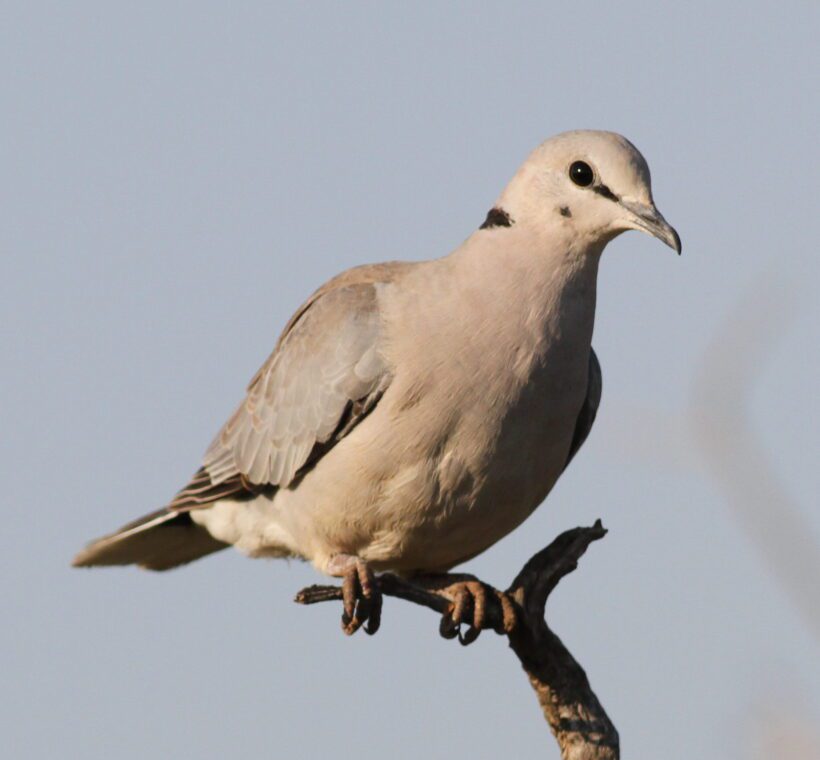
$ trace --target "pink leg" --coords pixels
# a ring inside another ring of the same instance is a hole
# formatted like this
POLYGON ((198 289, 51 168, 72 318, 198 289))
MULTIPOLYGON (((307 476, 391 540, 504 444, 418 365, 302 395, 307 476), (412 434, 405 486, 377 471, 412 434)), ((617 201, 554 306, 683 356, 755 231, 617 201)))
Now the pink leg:
POLYGON ((458 638, 463 645, 468 645, 477 639, 481 631, 490 627, 487 621, 487 609, 489 605, 499 605, 502 619, 501 625, 493 628, 498 634, 508 634, 514 629, 517 619, 514 603, 506 593, 490 587, 471 576, 462 574, 454 575, 443 574, 439 577, 434 576, 437 585, 452 601, 451 607, 443 616, 440 627, 441 635, 446 638, 458 638), (461 633, 462 623, 468 626, 466 633, 461 633))
POLYGON ((382 595, 376 578, 367 563, 355 556, 341 554, 333 557, 327 567, 329 573, 343 578, 342 592, 343 602, 342 628, 346 635, 351 635, 364 625, 365 632, 370 635, 374 634, 380 626, 382 595))

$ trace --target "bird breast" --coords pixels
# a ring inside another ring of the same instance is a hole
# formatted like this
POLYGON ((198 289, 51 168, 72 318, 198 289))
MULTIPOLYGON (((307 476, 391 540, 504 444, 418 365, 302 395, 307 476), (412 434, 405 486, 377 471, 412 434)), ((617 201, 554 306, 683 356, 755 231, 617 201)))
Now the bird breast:
POLYGON ((423 560, 429 567, 448 567, 483 550, 519 525, 547 495, 563 469, 586 390, 594 299, 565 298, 559 303, 525 302, 510 297, 482 305, 470 288, 449 294, 449 320, 436 313, 440 300, 418 311, 413 331, 392 338, 391 347, 416 361, 402 361, 385 399, 391 433, 382 450, 405 464, 387 492, 387 499, 402 515, 401 543, 402 565, 411 566, 423 560))

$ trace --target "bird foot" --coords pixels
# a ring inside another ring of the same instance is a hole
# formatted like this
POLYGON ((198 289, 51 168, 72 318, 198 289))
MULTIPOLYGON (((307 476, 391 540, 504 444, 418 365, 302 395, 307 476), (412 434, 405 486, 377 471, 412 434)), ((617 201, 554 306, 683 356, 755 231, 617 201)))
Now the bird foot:
POLYGON ((447 639, 457 638, 462 645, 468 645, 477 639, 482 630, 490 629, 501 635, 506 635, 513 631, 517 622, 516 604, 509 594, 494 588, 471 576, 459 575, 443 576, 438 591, 451 601, 450 608, 443 614, 440 626, 440 634, 447 639), (462 625, 467 625, 466 631, 462 633, 462 625), (493 625, 490 620, 496 621, 493 625))
POLYGON ((339 555, 332 560, 338 568, 341 564, 340 574, 343 579, 342 588, 343 612, 341 621, 342 629, 346 635, 351 635, 363 626, 368 635, 375 634, 380 625, 382 604, 382 595, 376 577, 368 564, 359 558, 339 555))

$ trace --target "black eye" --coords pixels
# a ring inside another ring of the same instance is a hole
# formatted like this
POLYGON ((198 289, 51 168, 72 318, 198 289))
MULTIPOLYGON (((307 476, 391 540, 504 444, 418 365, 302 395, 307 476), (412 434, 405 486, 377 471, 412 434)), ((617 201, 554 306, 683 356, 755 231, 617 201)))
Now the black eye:
POLYGON ((577 185, 584 187, 591 185, 594 179, 594 173, 591 167, 585 161, 574 161, 569 168, 569 175, 572 181, 577 185))

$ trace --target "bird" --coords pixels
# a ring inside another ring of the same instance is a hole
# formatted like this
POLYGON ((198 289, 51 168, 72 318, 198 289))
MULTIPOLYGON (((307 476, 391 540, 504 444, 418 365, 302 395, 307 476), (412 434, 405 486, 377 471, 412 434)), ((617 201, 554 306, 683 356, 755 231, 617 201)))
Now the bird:
POLYGON ((527 157, 478 227, 459 247, 443 257, 419 261, 367 264, 344 271, 317 289, 288 321, 271 354, 249 383, 246 395, 208 447, 198 471, 166 506, 92 542, 74 558, 74 566, 131 565, 164 571, 232 546, 251 557, 296 558, 310 561, 320 573, 344 579, 344 632, 378 629, 382 604, 376 573, 388 571, 407 577, 442 575, 483 552, 521 524, 542 503, 588 437, 600 403, 603 376, 592 343, 599 261, 606 245, 625 230, 642 230, 681 253, 681 238, 654 205, 648 163, 633 144, 615 132, 576 129, 547 139, 527 157))

